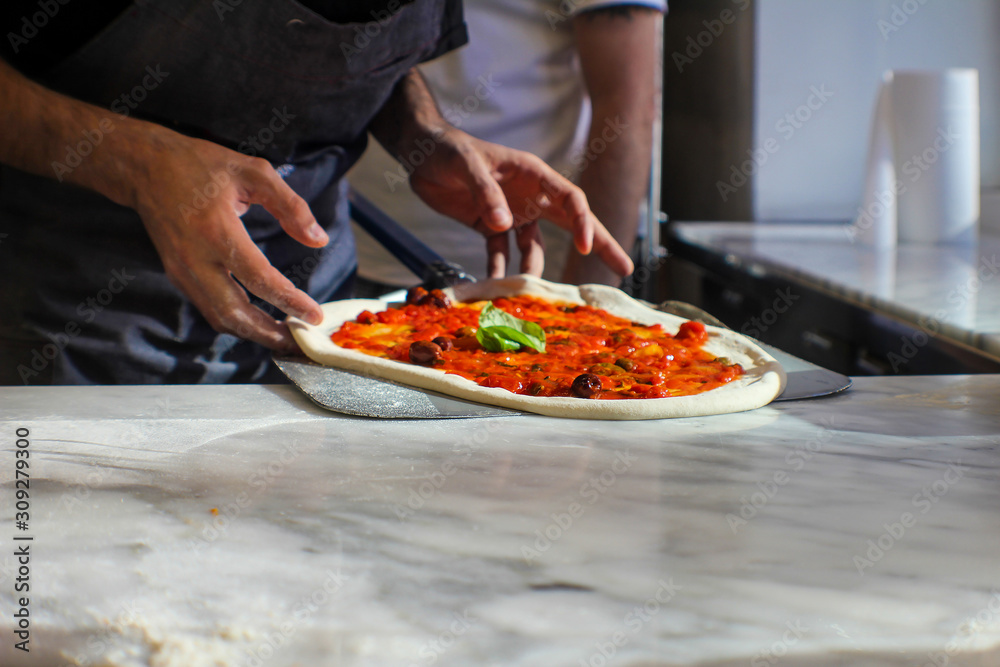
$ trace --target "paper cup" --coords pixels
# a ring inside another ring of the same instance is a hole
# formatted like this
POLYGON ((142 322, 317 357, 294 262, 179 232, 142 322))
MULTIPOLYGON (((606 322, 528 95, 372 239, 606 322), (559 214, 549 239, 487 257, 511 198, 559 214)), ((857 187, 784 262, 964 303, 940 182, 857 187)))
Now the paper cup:
POLYGON ((892 72, 886 72, 880 85, 874 114, 872 119, 866 166, 865 185, 861 206, 858 210, 854 223, 848 231, 849 239, 877 249, 893 248, 897 242, 897 196, 893 138, 892 131, 893 124, 891 94, 893 77, 892 72))
POLYGON ((972 69, 947 69, 934 71, 898 70, 893 72, 891 87, 892 133, 895 175, 899 192, 897 204, 897 229, 900 242, 973 244, 977 239, 980 213, 979 98, 978 70, 972 69))

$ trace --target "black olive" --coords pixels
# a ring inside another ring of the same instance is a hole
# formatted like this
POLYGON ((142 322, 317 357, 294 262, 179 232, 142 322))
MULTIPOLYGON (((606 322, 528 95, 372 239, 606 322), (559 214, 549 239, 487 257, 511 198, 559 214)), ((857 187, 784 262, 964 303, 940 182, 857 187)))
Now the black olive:
POLYGON ((453 343, 451 339, 443 336, 440 336, 433 339, 432 342, 440 347, 442 351, 450 351, 453 347, 453 343))
POLYGON ((636 367, 636 362, 630 359, 622 357, 616 360, 615 365, 619 367, 628 372, 632 372, 636 367))
POLYGON ((437 360, 441 359, 442 351, 441 346, 429 341, 416 341, 410 345, 408 353, 410 361, 413 363, 423 365, 431 365, 437 360))
POLYGON ((448 308, 451 304, 450 300, 447 296, 441 289, 434 289, 420 298, 417 304, 422 305, 430 304, 440 308, 448 308))
POLYGON ((447 295, 443 291, 439 289, 435 289, 430 292, 435 301, 435 304, 442 308, 446 308, 451 306, 451 302, 447 295))
POLYGON ((406 304, 418 304, 422 299, 428 295, 428 293, 426 289, 420 286, 416 286, 407 291, 406 304))
POLYGON ((589 398, 595 395, 601 388, 601 381, 598 376, 590 373, 584 373, 575 378, 572 384, 571 390, 577 396, 583 398, 589 398))

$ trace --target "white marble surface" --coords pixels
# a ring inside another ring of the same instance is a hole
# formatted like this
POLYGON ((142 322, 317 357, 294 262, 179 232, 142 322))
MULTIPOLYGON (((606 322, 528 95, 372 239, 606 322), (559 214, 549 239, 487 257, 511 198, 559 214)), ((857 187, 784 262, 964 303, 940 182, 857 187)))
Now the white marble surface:
POLYGON ((1000 665, 1000 376, 858 378, 853 390, 841 396, 776 404, 747 414, 670 421, 606 423, 524 416, 475 420, 379 421, 325 414, 289 387, 1 388, 0 410, 0 665, 305 665, 686 665, 921 666, 947 657, 947 665, 1000 665), (13 435, 19 426, 31 430, 31 654, 13 651, 13 435))
POLYGON ((876 250, 851 241, 846 224, 812 223, 683 223, 674 225, 673 230, 683 240, 758 267, 763 271, 773 272, 872 307, 878 311, 897 316, 910 323, 980 349, 1000 359, 1000 236, 984 232, 977 246, 902 244, 893 249, 876 250))

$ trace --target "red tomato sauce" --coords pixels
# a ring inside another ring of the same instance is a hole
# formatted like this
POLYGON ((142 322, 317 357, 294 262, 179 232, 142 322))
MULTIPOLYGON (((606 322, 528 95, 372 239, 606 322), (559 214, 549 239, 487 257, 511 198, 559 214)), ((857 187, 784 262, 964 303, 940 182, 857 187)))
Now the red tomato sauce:
POLYGON ((605 399, 658 398, 701 393, 724 385, 744 374, 743 367, 701 349, 709 336, 701 322, 684 322, 675 336, 664 331, 661 325, 641 325, 590 306, 553 302, 526 296, 493 299, 494 306, 524 320, 538 323, 546 333, 546 350, 543 354, 526 347, 514 352, 488 352, 481 347, 474 334, 483 302, 443 306, 431 304, 408 304, 376 313, 365 311, 330 336, 338 346, 410 364, 409 349, 413 342, 446 338, 450 344, 430 366, 451 374, 459 375, 486 387, 499 387, 515 393, 536 396, 575 396, 572 388, 575 378, 587 372, 600 378, 600 388, 590 398, 605 399))

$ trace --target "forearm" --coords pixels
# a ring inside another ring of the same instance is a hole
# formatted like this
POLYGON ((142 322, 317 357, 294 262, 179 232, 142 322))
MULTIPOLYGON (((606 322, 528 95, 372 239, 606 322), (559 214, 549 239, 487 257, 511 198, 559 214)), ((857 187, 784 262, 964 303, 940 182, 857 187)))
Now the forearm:
MULTIPOLYGON (((579 184, 586 195, 591 208, 616 240, 627 250, 632 248, 637 237, 640 205, 647 195, 651 155, 649 134, 640 130, 645 125, 636 121, 629 128, 610 143, 605 151, 587 163, 579 178, 579 184)), ((621 278, 594 258, 571 250, 562 279, 568 283, 597 283, 617 285, 621 278)), ((595 138, 603 139, 598 131, 595 138)))
POLYGON ((248 291, 287 313, 316 324, 323 319, 319 305, 270 264, 260 248, 252 241, 240 218, 252 204, 260 204, 273 215, 292 238, 306 246, 320 248, 330 240, 316 222, 307 205, 263 158, 253 158, 207 141, 191 138, 156 124, 132 119, 55 93, 29 81, 0 60, 0 161, 24 170, 90 188, 118 203, 136 210, 171 282, 192 301, 216 331, 235 334, 284 353, 297 349, 287 327, 249 301, 248 291), (210 182, 217 187, 216 193, 197 206, 191 196, 202 191, 210 182))
POLYGON ((652 113, 638 110, 634 105, 616 104, 607 110, 595 109, 594 118, 589 132, 585 162, 579 176, 579 184, 584 191, 592 209, 618 242, 630 249, 637 235, 639 206, 647 196, 651 159, 652 113))
POLYGON ((432 94, 417 69, 413 68, 395 87, 390 97, 371 123, 369 129, 373 135, 392 156, 406 156, 415 148, 419 148, 422 144, 418 142, 436 138, 451 127, 440 114, 432 94))
POLYGON ((146 122, 125 118, 108 110, 76 100, 47 89, 23 76, 0 59, 0 122, 5 131, 0 134, 0 161, 25 171, 90 188, 123 205, 134 206, 134 175, 141 170, 141 156, 156 143, 149 140, 158 132, 168 130, 146 122))
MULTIPOLYGON (((656 56, 656 37, 661 14, 653 10, 631 6, 620 6, 609 9, 587 12, 574 20, 574 30, 585 83, 592 102, 593 114, 579 180, 593 210, 619 243, 628 249, 633 246, 637 235, 639 206, 647 194, 652 151, 653 124, 657 107, 656 56)), ((619 278, 591 259, 571 254, 564 277, 567 282, 590 282, 617 283, 619 278)))

